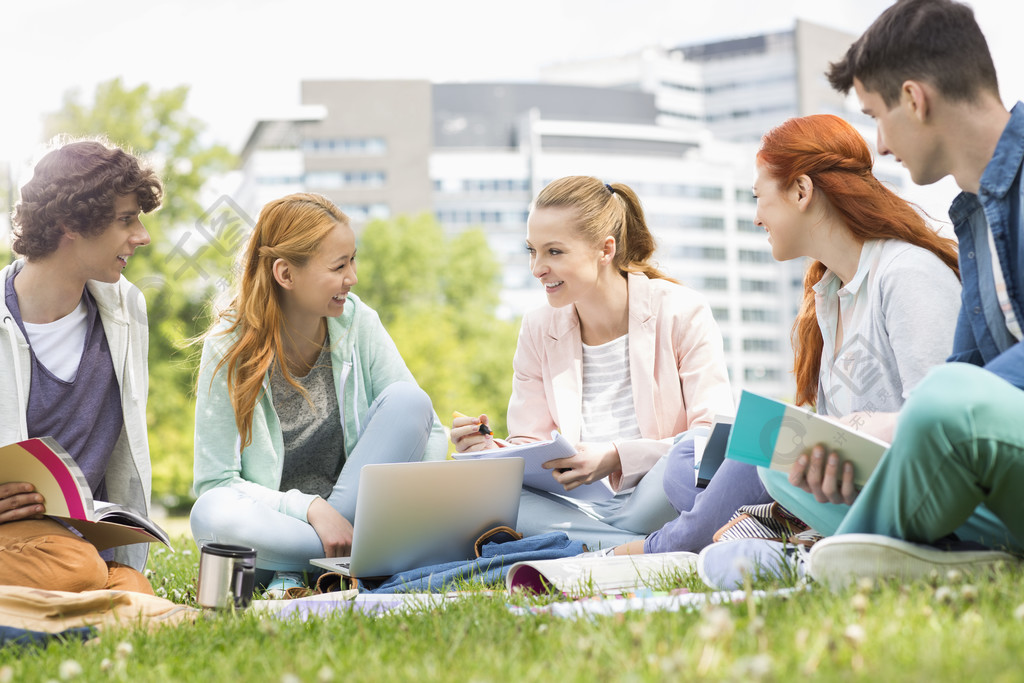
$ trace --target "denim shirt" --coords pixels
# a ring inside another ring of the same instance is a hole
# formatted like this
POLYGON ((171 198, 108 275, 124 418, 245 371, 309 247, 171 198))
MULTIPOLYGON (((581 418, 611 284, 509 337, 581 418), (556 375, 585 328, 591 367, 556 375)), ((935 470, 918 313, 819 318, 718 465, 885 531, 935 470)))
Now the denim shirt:
POLYGON ((959 243, 959 260, 962 282, 962 304, 949 362, 966 362, 981 366, 1024 390, 1024 342, 1016 342, 1005 333, 1005 320, 1001 313, 993 315, 993 306, 998 307, 992 275, 992 263, 978 260, 998 257, 1006 283, 1007 292, 1018 320, 1024 320, 1024 249, 1022 211, 1024 200, 1021 171, 1024 160, 1024 103, 1018 102, 1011 111, 1011 117, 982 176, 978 194, 963 192, 952 203, 950 214, 959 243), (992 234, 997 254, 991 255, 984 239, 986 226, 992 234))

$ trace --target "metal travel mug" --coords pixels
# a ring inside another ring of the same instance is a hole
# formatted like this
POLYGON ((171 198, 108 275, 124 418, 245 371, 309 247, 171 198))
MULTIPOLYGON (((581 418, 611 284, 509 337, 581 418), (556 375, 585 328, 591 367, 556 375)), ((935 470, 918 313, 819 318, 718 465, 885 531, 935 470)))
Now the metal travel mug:
POLYGON ((230 608, 245 609, 251 601, 255 579, 255 570, 256 550, 248 547, 214 543, 204 544, 201 550, 197 596, 197 601, 201 606, 209 608, 230 608))

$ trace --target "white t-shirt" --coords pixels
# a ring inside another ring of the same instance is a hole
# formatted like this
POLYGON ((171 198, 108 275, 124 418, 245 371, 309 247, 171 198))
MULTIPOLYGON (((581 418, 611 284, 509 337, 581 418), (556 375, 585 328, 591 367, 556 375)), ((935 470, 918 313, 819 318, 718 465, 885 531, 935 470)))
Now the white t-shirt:
POLYGON ((986 231, 989 244, 990 259, 992 264, 994 282, 998 301, 1004 317, 1008 331, 1019 342, 1022 338, 1022 330, 1014 312, 1008 294, 1002 267, 997 253, 993 235, 990 229, 986 231))
POLYGON ((51 323, 38 324, 23 322, 32 350, 41 364, 53 375, 66 382, 73 382, 79 368, 88 330, 87 308, 84 297, 71 313, 51 323))
POLYGON ((582 369, 581 442, 600 442, 633 440, 642 438, 638 423, 633 399, 629 363, 628 335, 597 346, 583 344, 582 369))

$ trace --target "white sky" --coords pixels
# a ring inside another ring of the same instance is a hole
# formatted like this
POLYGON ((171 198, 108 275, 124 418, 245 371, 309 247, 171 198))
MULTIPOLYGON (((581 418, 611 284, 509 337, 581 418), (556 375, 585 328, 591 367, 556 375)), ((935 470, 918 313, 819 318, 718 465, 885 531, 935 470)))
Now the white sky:
MULTIPOLYGON (((190 84, 189 112, 208 123, 209 137, 238 151, 255 120, 297 106, 300 80, 311 78, 424 78, 436 81, 533 80, 545 64, 584 57, 628 53, 648 45, 675 45, 790 28, 797 17, 860 34, 890 2, 886 0, 524 0, 499 3, 482 0, 176 0, 92 0, 12 0, 0 14, 0 62, 3 66, 3 97, 0 101, 0 162, 12 160, 16 167, 32 156, 40 142, 42 114, 59 108, 64 92, 75 87, 88 97, 97 83, 120 75, 130 87, 146 82, 159 89, 190 84)), ((972 5, 993 52, 1005 101, 1011 103, 1024 96, 1024 72, 1019 45, 1024 6, 1019 0, 973 0, 972 5)))

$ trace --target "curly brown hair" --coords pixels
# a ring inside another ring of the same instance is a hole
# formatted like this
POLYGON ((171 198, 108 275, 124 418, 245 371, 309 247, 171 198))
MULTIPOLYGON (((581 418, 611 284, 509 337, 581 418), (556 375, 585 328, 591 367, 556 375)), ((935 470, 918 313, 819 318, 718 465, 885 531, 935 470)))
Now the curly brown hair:
POLYGON ((114 207, 117 196, 135 194, 142 212, 148 213, 160 206, 163 192, 162 185, 156 173, 125 150, 95 139, 70 142, 48 152, 35 167, 33 177, 21 189, 20 198, 12 217, 14 239, 11 246, 15 252, 29 259, 45 257, 56 250, 65 228, 91 237, 101 234, 115 218, 114 207))

